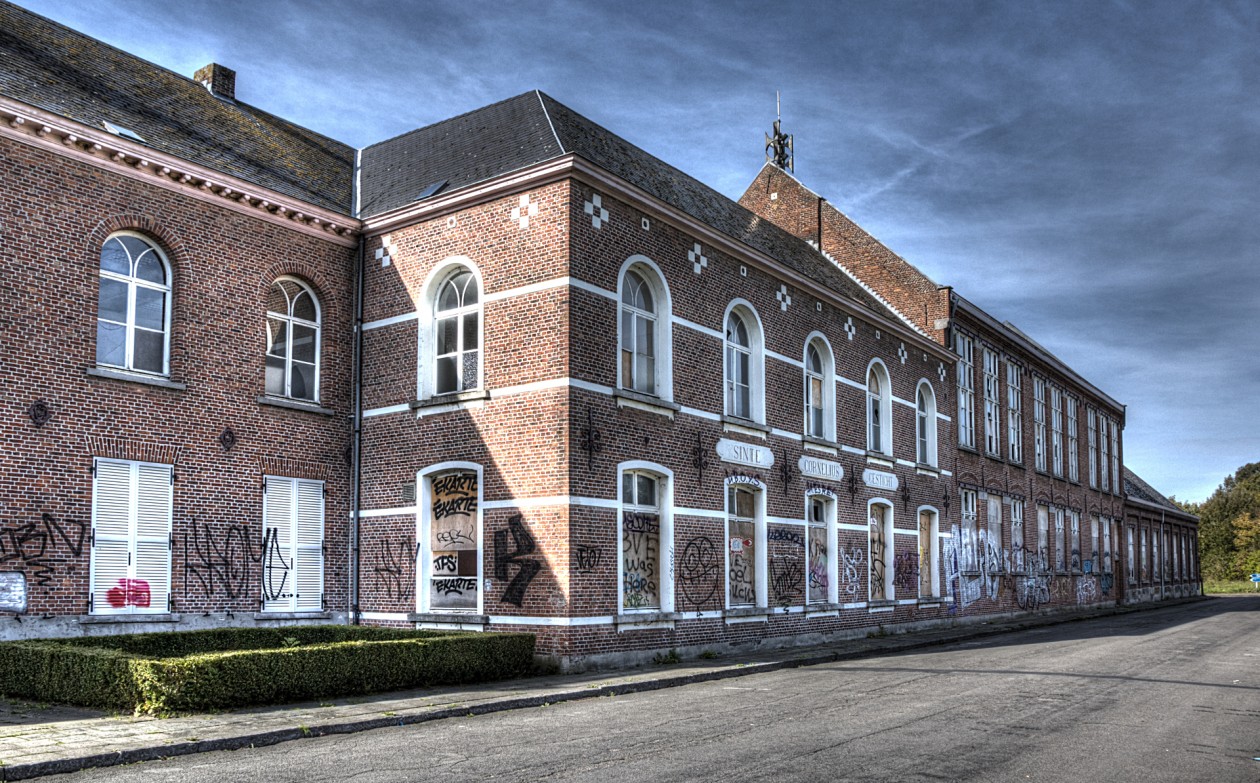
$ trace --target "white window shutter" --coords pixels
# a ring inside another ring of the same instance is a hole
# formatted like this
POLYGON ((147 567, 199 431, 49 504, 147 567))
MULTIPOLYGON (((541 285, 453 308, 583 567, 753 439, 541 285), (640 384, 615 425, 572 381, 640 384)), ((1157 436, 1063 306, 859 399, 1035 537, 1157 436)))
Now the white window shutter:
POLYGON ((297 507, 295 531, 295 557, 297 568, 297 594, 295 605, 296 611, 320 611, 323 607, 323 546, 324 510, 323 483, 310 481, 297 481, 297 507))
POLYGON ((93 509, 93 541, 90 570, 92 609, 94 613, 109 614, 128 611, 124 601, 117 599, 119 590, 124 590, 130 578, 130 566, 133 464, 98 460, 95 465, 93 509))
POLYGON ((133 559, 131 590, 128 599, 134 611, 166 612, 169 606, 168 602, 171 584, 171 567, 170 546, 172 503, 172 470, 171 466, 139 464, 137 468, 137 485, 135 555, 133 559))
POLYGON ((265 484, 264 503, 264 526, 262 585, 263 611, 292 611, 295 593, 294 562, 291 532, 293 525, 295 481, 289 479, 268 477, 265 484))

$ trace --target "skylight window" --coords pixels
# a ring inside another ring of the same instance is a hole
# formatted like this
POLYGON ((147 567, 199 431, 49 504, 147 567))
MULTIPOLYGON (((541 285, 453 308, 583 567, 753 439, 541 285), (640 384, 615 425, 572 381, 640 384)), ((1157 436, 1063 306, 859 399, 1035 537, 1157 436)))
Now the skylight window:
POLYGON ((135 132, 125 127, 115 125, 107 121, 102 121, 104 128, 110 133, 120 137, 125 138, 142 143, 147 143, 145 139, 135 132))
POLYGON ((431 197, 441 190, 447 184, 447 180, 442 180, 430 184, 424 188, 422 192, 417 196, 416 200, 422 200, 431 197))

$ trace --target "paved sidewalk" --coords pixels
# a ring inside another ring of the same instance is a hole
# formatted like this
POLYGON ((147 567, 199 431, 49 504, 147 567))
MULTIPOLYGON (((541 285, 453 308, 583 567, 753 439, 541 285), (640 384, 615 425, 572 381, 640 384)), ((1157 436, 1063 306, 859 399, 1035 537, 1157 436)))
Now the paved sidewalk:
POLYGON ((795 647, 623 671, 554 675, 475 686, 435 688, 276 707, 259 708, 164 719, 118 715, 71 707, 0 701, 0 780, 6 781, 194 753, 273 744, 303 738, 501 711, 564 701, 645 691, 794 667, 874 656, 1049 625, 1180 604, 1198 598, 1164 602, 1154 607, 1097 609, 969 623, 903 634, 852 639, 815 647, 795 647))

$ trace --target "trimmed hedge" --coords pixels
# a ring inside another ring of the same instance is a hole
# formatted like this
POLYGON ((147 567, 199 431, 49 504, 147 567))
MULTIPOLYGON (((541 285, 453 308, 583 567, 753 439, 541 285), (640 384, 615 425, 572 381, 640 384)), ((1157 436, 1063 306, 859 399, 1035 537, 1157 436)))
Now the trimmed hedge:
POLYGON ((187 712, 318 699, 428 686, 487 681, 525 675, 533 666, 534 637, 530 634, 454 633, 339 626, 308 626, 273 629, 236 629, 0 643, 0 693, 12 697, 150 713, 187 712))

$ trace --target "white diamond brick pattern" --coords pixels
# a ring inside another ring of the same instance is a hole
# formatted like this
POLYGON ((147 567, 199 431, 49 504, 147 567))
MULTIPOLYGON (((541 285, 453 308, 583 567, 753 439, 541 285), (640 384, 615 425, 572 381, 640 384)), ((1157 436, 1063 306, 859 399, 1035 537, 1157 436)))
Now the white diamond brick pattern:
POLYGON ((792 299, 785 284, 781 284, 779 291, 776 294, 776 298, 779 302, 782 311, 786 311, 791 304, 792 299))
POLYGON ((688 251, 688 260, 692 263, 694 273, 698 275, 702 273, 702 270, 707 268, 708 264, 708 258, 703 254, 701 244, 695 243, 692 250, 688 251))
POLYGON ((944 383, 946 379, 946 369, 944 364, 940 363, 938 367, 938 371, 939 377, 941 382, 944 383))
POLYGON ((899 358, 901 364, 905 364, 908 358, 908 353, 903 341, 899 346, 898 353, 899 358))
POLYGON ((849 341, 853 340, 857 331, 853 321, 852 317, 848 317, 844 326, 844 330, 849 341))
POLYGON ((520 228, 525 229, 529 227, 530 217, 535 217, 538 213, 538 207, 537 203, 531 203, 528 193, 520 196, 518 206, 514 207, 511 212, 511 219, 519 224, 520 228))
POLYGON ((396 248, 392 245, 390 235, 388 234, 382 236, 382 247, 375 250, 374 254, 374 258, 380 262, 381 267, 388 267, 392 262, 392 257, 396 252, 396 248))
POLYGON ((602 205, 602 196, 597 193, 592 195, 591 199, 585 202, 584 207, 585 214, 591 215, 592 227, 597 230, 601 228, 604 223, 608 222, 609 218, 609 213, 602 205))

